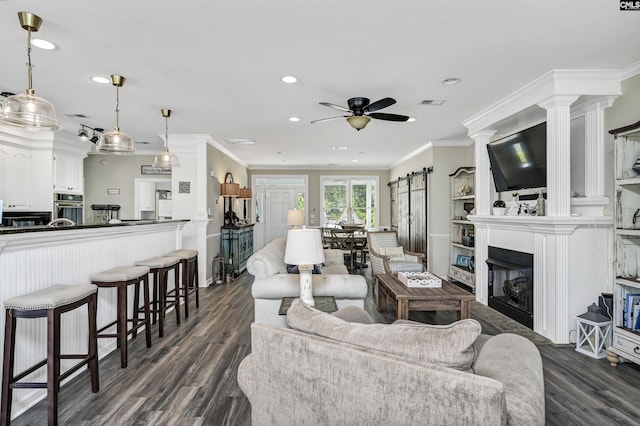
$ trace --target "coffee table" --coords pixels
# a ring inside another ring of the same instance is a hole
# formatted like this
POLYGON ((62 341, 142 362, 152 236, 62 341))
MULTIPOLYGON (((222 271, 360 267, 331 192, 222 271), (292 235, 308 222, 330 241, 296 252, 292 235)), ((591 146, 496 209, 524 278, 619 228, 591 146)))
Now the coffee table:
POLYGON ((442 288, 419 288, 407 287, 391 274, 376 275, 378 282, 378 311, 387 311, 389 298, 396 302, 396 319, 408 319, 410 311, 429 311, 450 310, 457 311, 457 320, 470 318, 470 303, 475 299, 475 295, 442 279, 442 288))
MULTIPOLYGON (((314 308, 323 312, 331 313, 338 310, 336 302, 334 296, 315 296, 313 297, 315 304, 314 308)), ((286 315, 287 311, 291 305, 292 301, 299 297, 283 297, 281 303, 279 310, 279 315, 286 315)))

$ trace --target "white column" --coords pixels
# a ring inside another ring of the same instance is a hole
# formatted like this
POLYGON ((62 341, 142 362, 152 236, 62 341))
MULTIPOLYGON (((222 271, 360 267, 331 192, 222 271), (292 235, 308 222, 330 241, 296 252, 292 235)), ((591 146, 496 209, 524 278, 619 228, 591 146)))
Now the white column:
POLYGON ((491 176, 489 160, 486 146, 489 142, 491 138, 496 132, 495 130, 483 130, 469 136, 475 141, 475 195, 475 215, 489 215, 491 211, 491 176))
POLYGON ((612 105, 615 99, 614 97, 608 97, 604 100, 590 105, 582 109, 585 111, 585 195, 588 197, 597 197, 604 196, 604 165, 605 149, 604 110, 612 105))
POLYGON ((570 106, 579 96, 553 96, 537 105, 547 110, 547 216, 570 216, 571 211, 570 152, 570 106))

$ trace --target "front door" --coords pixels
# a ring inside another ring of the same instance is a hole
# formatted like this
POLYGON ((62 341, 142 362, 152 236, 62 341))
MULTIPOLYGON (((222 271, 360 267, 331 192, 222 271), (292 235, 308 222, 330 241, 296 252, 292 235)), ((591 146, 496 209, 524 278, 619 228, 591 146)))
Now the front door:
POLYGON ((266 241, 268 242, 278 237, 287 238, 287 231, 292 228, 286 222, 288 210, 296 209, 296 194, 301 191, 292 188, 266 188, 265 225, 266 223, 266 241))

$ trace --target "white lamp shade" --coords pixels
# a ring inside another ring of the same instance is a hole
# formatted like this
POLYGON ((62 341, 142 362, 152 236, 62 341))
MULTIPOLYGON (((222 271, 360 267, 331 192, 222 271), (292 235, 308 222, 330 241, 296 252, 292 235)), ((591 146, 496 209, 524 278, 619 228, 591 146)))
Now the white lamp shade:
POLYGON ((285 263, 292 265, 312 265, 321 263, 325 261, 324 252, 320 233, 318 229, 293 229, 288 231, 286 247, 284 259, 285 263))
POLYGON ((304 211, 302 210, 288 210, 286 224, 296 226, 300 226, 304 225, 304 211))

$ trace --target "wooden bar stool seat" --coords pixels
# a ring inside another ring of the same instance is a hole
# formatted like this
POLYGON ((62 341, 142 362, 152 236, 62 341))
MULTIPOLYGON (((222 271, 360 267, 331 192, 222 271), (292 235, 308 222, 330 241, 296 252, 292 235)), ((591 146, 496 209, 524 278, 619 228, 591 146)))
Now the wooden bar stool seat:
POLYGON ((151 347, 151 330, 148 276, 150 269, 145 266, 126 266, 115 268, 91 275, 91 282, 101 288, 117 288, 117 312, 116 319, 98 330, 98 338, 116 338, 121 354, 121 368, 127 368, 127 338, 130 333, 136 338, 138 328, 145 326, 146 343, 147 347, 151 347), (128 318, 127 314, 128 306, 128 285, 134 285, 137 301, 141 281, 143 285, 143 317, 140 319, 138 306, 134 306, 132 318, 128 318), (116 324, 116 333, 104 333, 104 331, 116 324), (128 329, 129 322, 133 323, 132 328, 128 329))
POLYGON ((61 382, 86 364, 90 371, 92 390, 95 393, 99 391, 96 314, 97 306, 97 286, 90 284, 83 285, 56 285, 27 294, 4 300, 6 314, 2 384, 1 416, 0 425, 10 425, 13 389, 22 388, 46 388, 48 403, 48 425, 56 425, 58 420, 58 396, 61 382), (14 371, 17 318, 29 319, 36 318, 47 318, 47 358, 15 376, 14 371), (61 314, 71 311, 85 304, 88 305, 88 349, 86 354, 61 354, 61 314), (23 379, 45 365, 47 366, 47 382, 19 382, 23 379), (61 374, 60 359, 76 359, 80 361, 61 374))
POLYGON ((185 305, 184 307, 185 317, 189 317, 189 296, 191 293, 195 293, 195 300, 196 308, 199 308, 198 263, 198 251, 191 249, 179 249, 166 254, 164 256, 178 257, 180 260, 182 271, 182 282, 179 294, 184 299, 185 305))
POLYGON ((158 317, 158 332, 159 337, 163 337, 164 333, 164 320, 166 311, 171 307, 175 307, 176 317, 176 324, 180 324, 179 294, 178 291, 180 284, 179 266, 182 259, 176 257, 165 256, 163 257, 155 257, 136 262, 136 265, 150 267, 150 273, 153 277, 153 285, 151 305, 151 311, 154 323, 158 317), (168 288, 168 274, 172 269, 174 272, 175 291, 172 296, 168 288))

